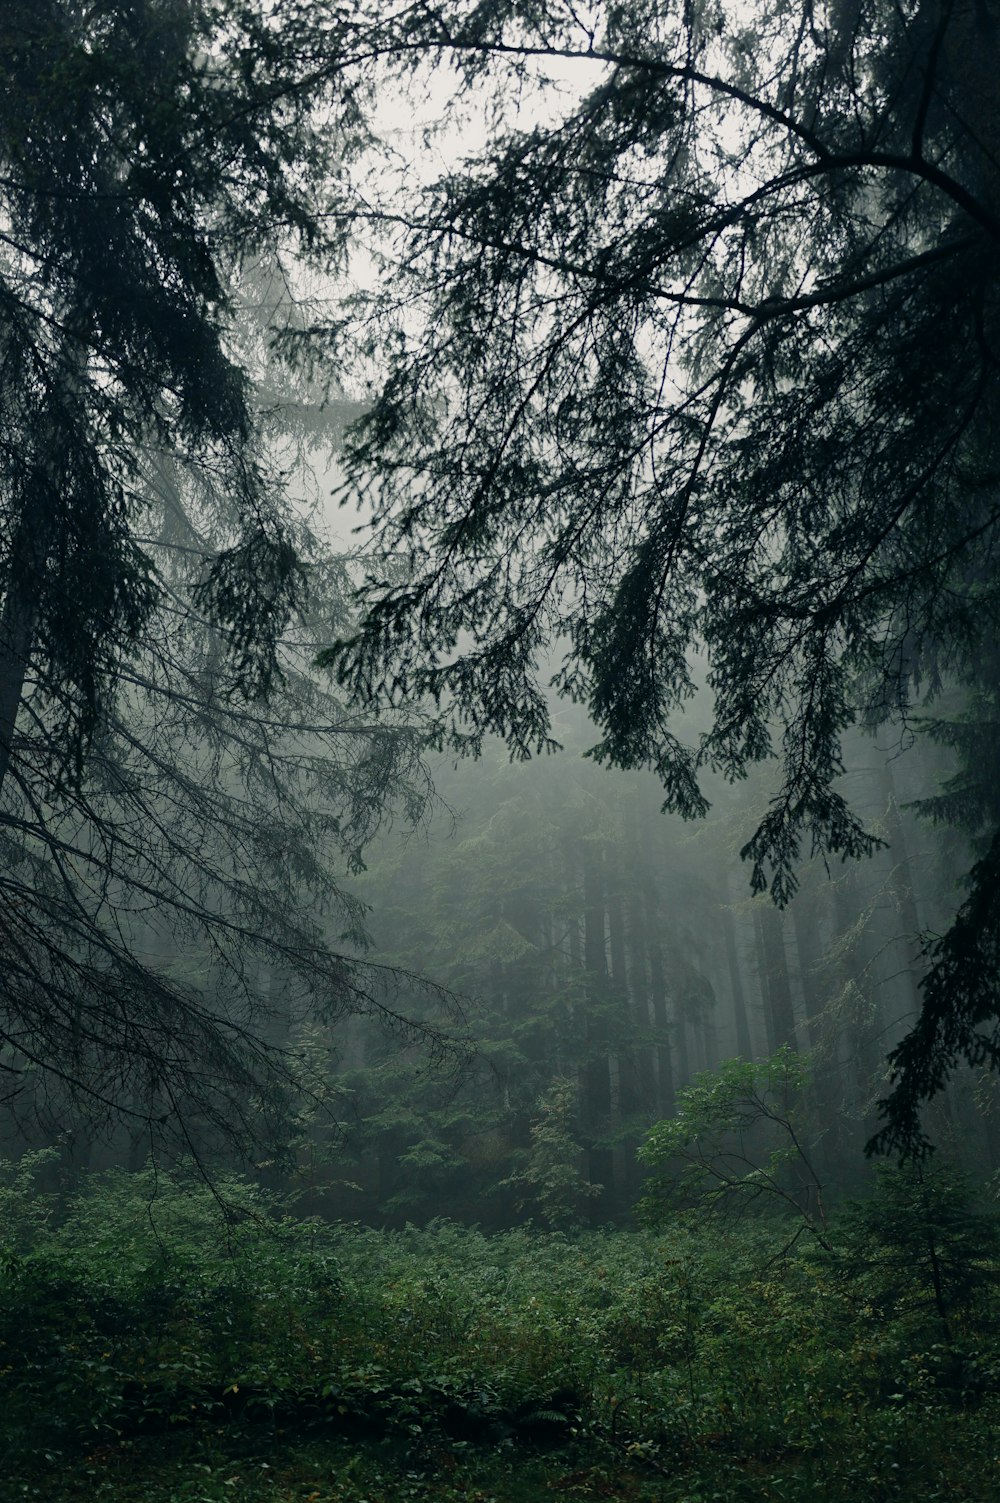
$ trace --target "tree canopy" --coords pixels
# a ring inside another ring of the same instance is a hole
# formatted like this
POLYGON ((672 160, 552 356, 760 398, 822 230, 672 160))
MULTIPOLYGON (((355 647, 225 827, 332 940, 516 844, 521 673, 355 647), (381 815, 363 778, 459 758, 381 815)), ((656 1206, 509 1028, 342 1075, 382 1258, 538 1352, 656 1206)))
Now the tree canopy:
MULTIPOLYGON (((496 732, 522 757, 549 744, 549 688, 585 700, 601 733, 593 755, 613 765, 656 769, 670 810, 704 811, 703 772, 741 779, 756 761, 780 758, 782 785, 745 850, 755 887, 787 902, 801 856, 862 857, 876 842, 838 789, 843 731, 855 721, 919 730, 918 709, 946 683, 976 684, 995 641, 998 614, 997 357, 1000 122, 997 16, 972 0, 737 5, 442 3, 402 10, 368 26, 369 46, 398 81, 430 57, 454 87, 446 117, 481 108, 485 144, 449 167, 368 195, 355 217, 380 232, 387 276, 335 329, 335 348, 360 350, 377 372, 374 402, 349 441, 350 486, 372 511, 377 560, 363 588, 364 624, 328 654, 346 683, 371 696, 432 695, 451 743, 474 747, 496 732), (687 741, 676 715, 695 694, 711 699, 710 728, 687 741)), ((994 954, 1000 933, 1000 890, 993 879, 1000 837, 992 828, 966 904, 950 934, 930 944, 920 1027, 892 1056, 898 1079, 879 1144, 920 1148, 919 1106, 960 1059, 998 1059, 994 954)))
POLYGON ((0 21, 0 68, 7 105, 0 137, 0 889, 2 1095, 14 1110, 46 1110, 65 1121, 67 1097, 163 1138, 196 1124, 242 1142, 281 1111, 289 1062, 275 1047, 304 1008, 332 1017, 350 1006, 391 1015, 375 971, 357 964, 362 910, 340 883, 391 806, 418 809, 426 794, 418 733, 322 692, 310 670, 316 620, 342 616, 350 583, 289 493, 293 458, 312 443, 325 452, 344 412, 298 374, 289 353, 308 316, 291 270, 334 268, 344 236, 323 221, 340 166, 363 139, 352 96, 312 54, 324 31, 309 8, 139 0, 124 4, 27 1, 5 6, 0 21))
MULTIPOLYGON (((943 684, 962 683, 994 714, 997 512, 996 243, 1000 227, 996 17, 978 0, 831 0, 830 5, 609 3, 582 8, 547 0, 324 7, 297 0, 134 0, 124 5, 15 0, 0 20, 0 61, 9 105, 0 134, 0 407, 0 784, 14 841, 26 819, 59 886, 74 870, 54 813, 79 797, 140 658, 155 652, 164 611, 191 612, 212 636, 210 699, 251 706, 280 691, 285 632, 304 604, 308 564, 256 391, 289 373, 369 373, 374 399, 348 445, 348 487, 371 510, 373 540, 357 630, 333 612, 331 663, 356 702, 437 701, 440 737, 465 749, 498 732, 520 756, 549 745, 549 690, 585 701, 599 729, 598 760, 657 771, 670 810, 702 813, 707 771, 738 779, 769 757, 782 764, 781 788, 745 848, 754 887, 787 902, 802 855, 861 857, 877 843, 839 789, 843 733, 854 721, 919 729, 917 711, 943 684), (435 173, 433 124, 413 133, 417 155, 378 148, 386 102, 429 79, 448 140, 483 141, 435 173), (161 479, 212 520, 190 548, 180 608, 152 543, 165 504, 161 479), (287 293, 252 335, 237 330, 242 288, 262 264, 287 293), (305 293, 362 266, 361 288, 331 320, 305 293), (677 715, 695 695, 712 707, 705 732, 686 738, 677 715)), ((893 1057, 899 1077, 882 1142, 920 1147, 918 1107, 961 1057, 996 1060, 997 822, 990 780, 970 776, 946 797, 984 843, 967 901, 950 933, 929 944, 923 1018, 893 1057)), ((11 890, 4 912, 9 953, 25 942, 23 896, 11 890)), ((51 1001, 45 962, 25 970, 25 997, 51 1001)), ((937 726, 961 750, 976 737, 937 726)))

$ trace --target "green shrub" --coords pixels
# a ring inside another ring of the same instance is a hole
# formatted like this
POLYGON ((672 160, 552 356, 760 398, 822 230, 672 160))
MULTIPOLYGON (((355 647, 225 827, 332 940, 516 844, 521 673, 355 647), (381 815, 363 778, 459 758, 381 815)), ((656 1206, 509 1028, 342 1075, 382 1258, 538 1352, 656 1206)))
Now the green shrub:
POLYGON ((561 1077, 554 1080, 538 1102, 538 1114, 530 1129, 530 1146, 522 1169, 501 1183, 501 1187, 513 1187, 522 1191, 518 1210, 533 1204, 545 1225, 554 1230, 570 1230, 580 1225, 587 1202, 601 1194, 603 1187, 586 1179, 581 1168, 583 1149, 577 1134, 578 1099, 579 1091, 576 1082, 561 1077))
POLYGON ((944 1181, 920 1194, 889 1175, 872 1202, 844 1213, 830 1255, 788 1253, 793 1229, 763 1219, 728 1225, 687 1215, 660 1232, 589 1232, 575 1236, 524 1229, 493 1236, 445 1222, 393 1232, 292 1220, 239 1180, 224 1186, 227 1215, 203 1184, 147 1174, 97 1176, 64 1208, 11 1226, 0 1276, 0 1453, 11 1476, 57 1452, 64 1458, 141 1433, 262 1437, 325 1426, 388 1436, 400 1447, 452 1452, 459 1445, 585 1447, 586 1454, 679 1480, 663 1499, 703 1497, 850 1500, 940 1497, 949 1466, 970 1478, 983 1470, 997 1420, 998 1345, 990 1324, 996 1257, 985 1223, 944 1181), (928 1224, 920 1205, 930 1206, 944 1265, 952 1346, 945 1339, 919 1262, 928 1224), (977 1409, 955 1407, 955 1353, 960 1351, 962 1393, 976 1392, 977 1409), (745 1491, 763 1467, 771 1490, 745 1491))
POLYGON ((752 1061, 736 1057, 696 1076, 693 1083, 678 1093, 675 1116, 654 1125, 637 1155, 651 1175, 636 1212, 647 1225, 662 1226, 681 1207, 740 1213, 754 1209, 798 1218, 799 1226, 824 1241, 825 1212, 822 1187, 813 1164, 810 1141, 802 1117, 804 1095, 810 1072, 809 1059, 786 1046, 768 1059, 752 1061))
POLYGON ((848 1300, 853 1324, 877 1335, 878 1365, 887 1388, 923 1389, 931 1384, 972 1398, 995 1384, 996 1357, 989 1342, 997 1329, 996 1299, 1000 1274, 1000 1219, 993 1209, 980 1206, 969 1183, 948 1163, 919 1161, 900 1166, 878 1165, 871 1196, 843 1207, 832 1226, 832 1250, 815 1255, 848 1300))

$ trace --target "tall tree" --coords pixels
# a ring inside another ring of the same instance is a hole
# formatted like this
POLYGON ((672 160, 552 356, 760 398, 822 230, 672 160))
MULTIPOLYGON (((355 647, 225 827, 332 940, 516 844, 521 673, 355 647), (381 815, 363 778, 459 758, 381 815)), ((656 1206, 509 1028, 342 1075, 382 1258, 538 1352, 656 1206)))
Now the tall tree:
POLYGON ((215 1135, 245 1136, 278 1107, 286 1062, 275 1050, 274 990, 284 1009, 386 1008, 374 974, 355 963, 361 911, 339 884, 392 799, 423 799, 417 736, 320 691, 308 673, 314 615, 341 611, 350 581, 292 507, 285 476, 292 444, 328 427, 319 392, 292 391, 289 352, 309 319, 291 295, 290 262, 330 270, 341 245, 323 218, 357 118, 320 20, 303 5, 206 4, 198 0, 13 0, 0 14, 0 68, 6 105, 0 132, 0 767, 0 1067, 8 1100, 64 1111, 66 1095, 161 1134, 209 1125, 215 1135), (323 39, 324 72, 312 50, 323 39))
MULTIPOLYGON (((549 703, 538 671, 546 643, 564 648, 555 686, 587 701, 602 734, 595 755, 612 764, 655 768, 669 809, 702 813, 704 768, 738 780, 753 762, 777 756, 784 776, 746 850, 755 889, 789 900, 802 847, 848 857, 869 854, 877 842, 837 786, 844 729, 911 715, 914 703, 951 677, 971 679, 998 626, 1000 525, 997 242, 1000 237, 1000 32, 993 7, 978 0, 859 1, 790 7, 767 0, 677 7, 658 0, 588 6, 434 0, 364 24, 382 65, 412 71, 428 56, 449 69, 457 112, 484 101, 486 146, 414 193, 400 179, 358 211, 382 229, 389 275, 349 332, 381 367, 375 402, 350 443, 351 484, 372 507, 379 548, 406 566, 370 571, 363 629, 331 652, 345 680, 370 692, 432 694, 456 745, 499 732, 521 756, 549 740, 549 703), (671 718, 695 692, 692 647, 706 651, 712 721, 690 745, 671 718), (530 123, 516 113, 524 98, 538 104, 530 123)), ((898 1078, 882 1143, 920 1147, 919 1106, 961 1057, 999 1059, 995 954, 1000 943, 1000 831, 995 828, 956 925, 929 955, 920 1026, 893 1056, 898 1078)))

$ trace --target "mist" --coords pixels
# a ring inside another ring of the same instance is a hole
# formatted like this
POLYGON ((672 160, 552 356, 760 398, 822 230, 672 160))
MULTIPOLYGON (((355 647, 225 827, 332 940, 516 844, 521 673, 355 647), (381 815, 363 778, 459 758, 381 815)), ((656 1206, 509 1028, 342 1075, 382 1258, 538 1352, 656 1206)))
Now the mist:
POLYGON ((556 1494, 647 1503, 919 1503, 993 1496, 1000 1428, 1000 655, 1000 169, 997 32, 983 4, 613 4, 146 0, 115 6, 7 0, 0 57, 0 909, 0 1494, 126 1503, 540 1503, 556 1494))

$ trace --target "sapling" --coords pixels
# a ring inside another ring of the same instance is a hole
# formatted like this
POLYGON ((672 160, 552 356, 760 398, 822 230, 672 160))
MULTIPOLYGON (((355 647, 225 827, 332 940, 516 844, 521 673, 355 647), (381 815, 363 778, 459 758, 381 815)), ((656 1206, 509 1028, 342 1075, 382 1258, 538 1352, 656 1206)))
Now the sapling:
POLYGON ((653 1126, 637 1157, 653 1174, 638 1208, 641 1219, 660 1225, 677 1205, 694 1204, 716 1210, 741 1213, 765 1203, 783 1207, 798 1219, 800 1226, 826 1247, 823 1189, 811 1158, 811 1148, 801 1118, 801 1105, 809 1074, 809 1059, 786 1046, 767 1059, 751 1061, 736 1057, 700 1074, 678 1095, 676 1115, 653 1126))

